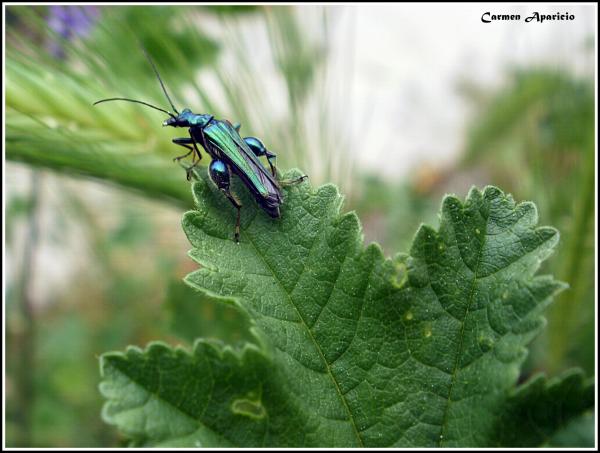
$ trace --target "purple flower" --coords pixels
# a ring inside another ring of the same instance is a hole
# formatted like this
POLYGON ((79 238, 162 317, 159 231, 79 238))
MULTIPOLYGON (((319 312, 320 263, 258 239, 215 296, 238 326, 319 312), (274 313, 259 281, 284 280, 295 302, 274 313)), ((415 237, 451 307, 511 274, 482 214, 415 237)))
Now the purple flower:
MULTIPOLYGON (((47 24, 52 30, 67 40, 71 40, 78 36, 84 37, 88 35, 94 23, 99 15, 99 10, 97 6, 88 5, 84 6, 53 5, 49 7, 49 14, 47 18, 47 24)), ((64 58, 64 51, 60 43, 53 39, 49 43, 49 51, 58 58, 64 58)))

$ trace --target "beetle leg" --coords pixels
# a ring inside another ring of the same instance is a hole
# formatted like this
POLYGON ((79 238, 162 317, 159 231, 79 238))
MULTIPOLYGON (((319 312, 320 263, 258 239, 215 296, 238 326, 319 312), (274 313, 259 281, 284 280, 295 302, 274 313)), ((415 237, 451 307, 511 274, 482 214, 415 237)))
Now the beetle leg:
POLYGON ((173 143, 186 148, 190 150, 189 152, 183 155, 175 157, 173 160, 178 161, 188 156, 193 152, 196 150, 190 146, 188 146, 192 143, 191 139, 187 138, 174 138, 172 141, 173 143))
POLYGON ((235 230, 235 242, 239 244, 240 230, 240 221, 241 209, 242 205, 236 197, 231 193, 229 189, 220 189, 224 194, 234 206, 237 210, 237 216, 235 230))
POLYGON ((199 162, 199 160, 196 160, 196 153, 194 153, 193 156, 191 165, 187 167, 183 166, 186 170, 186 177, 189 182, 191 179, 192 172, 199 162))
POLYGON ((209 175, 213 181, 237 210, 237 217, 235 229, 235 242, 239 244, 240 230, 240 217, 242 205, 240 201, 230 192, 230 184, 231 172, 229 167, 222 161, 214 159, 209 166, 209 175))
POLYGON ((190 130, 190 138, 177 138, 172 140, 174 143, 187 148, 191 150, 188 153, 182 156, 177 157, 173 160, 179 160, 187 156, 193 152, 192 165, 186 168, 186 175, 188 182, 191 178, 191 174, 193 169, 200 161, 202 157, 195 140, 190 130), (198 158, 196 161, 196 157, 198 158))
POLYGON ((193 168, 199 163, 195 160, 196 156, 202 157, 201 156, 196 148, 189 145, 194 144, 193 139, 187 138, 176 138, 171 141, 180 146, 182 146, 190 150, 189 152, 183 155, 175 157, 173 160, 178 161, 188 156, 193 153, 192 165, 186 168, 186 177, 188 181, 190 181, 193 168))
POLYGON ((268 162, 273 176, 276 176, 276 166, 275 168, 276 155, 268 150, 260 140, 255 137, 245 137, 244 140, 249 147, 257 157, 266 156, 268 162))
POLYGON ((272 174, 275 178, 276 175, 276 154, 272 153, 267 150, 266 149, 266 154, 265 154, 271 169, 272 173, 272 174))
MULTIPOLYGON (((188 131, 190 135, 190 140, 193 145, 193 147, 198 157, 198 162, 202 158, 199 150, 197 146, 196 140, 194 138, 193 134, 191 133, 191 129, 188 130, 188 131)), ((204 147, 204 142, 203 145, 204 147)), ((203 135, 203 132, 202 133, 203 135)))
POLYGON ((302 182, 307 179, 308 179, 308 175, 304 175, 297 178, 289 180, 281 180, 279 181, 280 185, 285 187, 288 186, 294 185, 302 182))
POLYGON ((189 182, 191 179, 191 175, 194 168, 197 164, 197 163, 196 159, 195 161, 196 155, 194 152, 192 159, 192 164, 188 167, 186 169, 186 177, 189 182))

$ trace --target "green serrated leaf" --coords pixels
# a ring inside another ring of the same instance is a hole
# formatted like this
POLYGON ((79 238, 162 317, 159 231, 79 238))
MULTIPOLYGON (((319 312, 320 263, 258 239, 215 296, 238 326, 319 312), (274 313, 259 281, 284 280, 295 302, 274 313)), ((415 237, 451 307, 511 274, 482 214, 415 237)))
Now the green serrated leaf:
MULTIPOLYGON (((575 421, 576 417, 594 406, 594 386, 591 380, 586 381, 581 370, 574 369, 557 378, 548 380, 542 375, 537 375, 515 390, 506 401, 498 419, 495 433, 497 446, 512 447, 537 447, 546 444, 566 447, 591 446, 582 444, 587 424, 582 423, 569 427, 568 422, 575 421)), ((590 433, 593 440, 593 425, 590 433)), ((588 429, 587 438, 590 434, 588 429)))
MULTIPOLYGON (((422 225, 416 235, 409 254, 385 260, 378 245, 363 246, 361 228, 355 213, 340 214, 341 197, 332 184, 312 190, 307 182, 287 189, 280 220, 266 216, 241 185, 233 185, 243 202, 241 243, 233 242, 235 211, 205 176, 193 186, 198 209, 185 214, 182 225, 193 247, 189 254, 202 267, 185 278, 188 284, 206 294, 231 300, 247 313, 261 346, 236 353, 225 347, 198 343, 192 355, 162 347, 162 354, 171 358, 167 364, 153 349, 103 356, 104 392, 108 399, 104 417, 140 444, 155 445, 269 446, 372 447, 493 446, 498 440, 498 419, 512 395, 528 343, 544 324, 540 312, 565 285, 547 276, 534 276, 559 239, 556 229, 537 226, 537 211, 532 203, 517 204, 497 188, 472 189, 464 203, 449 195, 443 202, 439 230, 422 225), (185 412, 185 422, 174 423, 173 413, 185 412)), ((293 179, 297 171, 284 176, 293 179)))

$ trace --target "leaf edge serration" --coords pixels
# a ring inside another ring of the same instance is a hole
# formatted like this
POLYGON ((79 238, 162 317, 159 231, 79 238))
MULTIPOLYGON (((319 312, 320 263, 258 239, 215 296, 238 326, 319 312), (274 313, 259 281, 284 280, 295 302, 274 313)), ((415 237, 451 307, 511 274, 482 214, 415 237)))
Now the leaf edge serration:
MULTIPOLYGON (((514 211, 520 209, 529 211, 530 222, 533 218, 534 230, 549 233, 549 244, 546 248, 546 253, 541 258, 531 273, 532 278, 537 271, 540 263, 550 255, 559 239, 559 234, 557 230, 551 227, 537 226, 537 208, 533 203, 527 202, 515 203, 510 194, 506 194, 495 186, 487 186, 481 191, 473 186, 470 190, 464 202, 455 195, 448 194, 443 199, 441 208, 439 212, 440 225, 437 230, 425 224, 421 224, 414 236, 410 250, 410 254, 396 254, 393 258, 385 257, 381 247, 376 241, 365 245, 361 222, 355 212, 340 213, 343 200, 336 186, 332 184, 327 184, 316 189, 310 188, 309 196, 313 196, 321 190, 332 191, 335 201, 331 208, 335 211, 330 219, 331 224, 338 225, 346 219, 352 218, 352 222, 357 226, 353 236, 357 243, 357 252, 359 256, 373 255, 374 265, 392 265, 387 269, 394 269, 398 272, 390 274, 390 281, 397 291, 410 284, 409 271, 406 265, 407 260, 411 258, 414 250, 422 235, 429 233, 438 234, 447 215, 448 206, 453 204, 463 209, 478 199, 482 199, 491 196, 500 197, 511 203, 514 211)), ((220 295, 206 288, 202 288, 190 281, 191 272, 185 277, 184 281, 195 289, 219 300, 231 303, 243 311, 247 311, 239 298, 220 295)), ((256 349, 261 351, 265 358, 269 358, 270 342, 254 324, 252 328, 258 341, 259 345, 254 345, 256 349)), ((198 215, 198 210, 185 212, 182 223, 189 241, 194 243, 186 228, 186 221, 191 216, 198 215)), ((195 183, 192 188, 197 207, 198 201, 199 189, 206 190, 205 183, 195 183)), ((555 282, 557 287, 546 299, 551 300, 557 293, 566 287, 562 282, 555 282)), ((210 263, 204 263, 198 255, 193 255, 193 248, 188 254, 193 260, 210 269, 210 263)), ((542 326, 544 318, 539 313, 541 323, 528 333, 535 334, 542 326)), ((295 175, 293 170, 285 176, 295 175)), ((194 351, 199 343, 194 343, 194 351)), ((213 271, 219 270, 213 267, 213 271)))

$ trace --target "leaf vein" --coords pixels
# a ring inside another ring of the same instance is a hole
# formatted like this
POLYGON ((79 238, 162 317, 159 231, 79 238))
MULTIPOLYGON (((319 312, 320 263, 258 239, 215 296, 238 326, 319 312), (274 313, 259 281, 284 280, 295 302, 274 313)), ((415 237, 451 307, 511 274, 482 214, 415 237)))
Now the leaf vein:
POLYGON ((341 391, 339 384, 332 373, 330 366, 323 353, 311 330, 289 294, 269 263, 261 252, 256 246, 253 239, 246 230, 244 235, 249 239, 250 244, 255 248, 257 255, 261 257, 267 268, 271 271, 274 279, 282 289, 284 294, 287 296, 289 302, 295 309, 303 325, 306 329, 320 357, 325 365, 326 371, 330 378, 342 402, 344 407, 348 414, 349 418, 357 439, 361 447, 364 447, 363 441, 357 428, 355 420, 344 395, 341 391))

